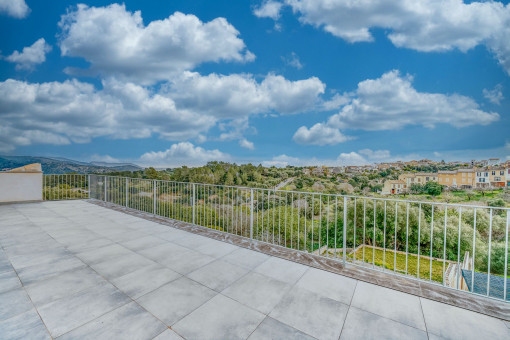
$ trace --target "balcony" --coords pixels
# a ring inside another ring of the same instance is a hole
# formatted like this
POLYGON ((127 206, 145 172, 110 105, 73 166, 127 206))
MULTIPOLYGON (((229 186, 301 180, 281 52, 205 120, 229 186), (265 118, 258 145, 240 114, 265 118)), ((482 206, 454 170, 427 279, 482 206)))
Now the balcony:
MULTIPOLYGON (((479 339, 483 337, 502 339, 510 337, 510 308, 505 280, 496 281, 497 273, 488 267, 485 289, 471 289, 466 270, 471 262, 473 276, 482 273, 475 257, 483 255, 480 246, 471 249, 467 260, 459 256, 460 248, 449 251, 433 246, 413 254, 410 245, 390 244, 386 234, 390 234, 389 207, 393 201, 374 202, 374 211, 367 212, 369 199, 317 194, 289 193, 276 190, 230 187, 97 176, 44 176, 44 202, 0 205, 0 331, 1 339, 296 339, 365 339, 369 338, 400 339, 479 339), (379 235, 379 208, 383 218, 381 245, 368 234, 379 235), (439 259, 424 255, 439 250, 453 254, 439 259), (352 226, 360 229, 351 233, 349 220, 357 221, 352 226), (405 268, 398 265, 401 254, 405 257, 405 268), (356 208, 361 217, 353 216, 349 207, 356 208), (380 264, 377 260, 379 248, 384 258, 380 264), (367 216, 375 217, 375 223, 369 224, 367 216), (319 213, 307 201, 318 205, 319 213)), ((507 210, 490 208, 488 227, 499 230, 501 217, 507 210)), ((394 218, 399 219, 398 210, 406 217, 414 202, 398 202, 394 218)), ((423 228, 433 220, 420 219, 403 224, 405 229, 423 228)), ((493 245, 501 240, 501 233, 485 233, 493 245)), ((451 218, 462 218, 454 206, 446 206, 451 218)), ((443 218, 444 210, 437 206, 430 210, 443 218)), ((496 253, 490 252, 489 264, 495 263, 496 253)), ((427 204, 415 203, 421 214, 427 204)), ((465 242, 461 234, 448 236, 465 242)), ((481 206, 475 228, 481 223, 481 206)), ((506 276, 507 257, 503 256, 506 276)))

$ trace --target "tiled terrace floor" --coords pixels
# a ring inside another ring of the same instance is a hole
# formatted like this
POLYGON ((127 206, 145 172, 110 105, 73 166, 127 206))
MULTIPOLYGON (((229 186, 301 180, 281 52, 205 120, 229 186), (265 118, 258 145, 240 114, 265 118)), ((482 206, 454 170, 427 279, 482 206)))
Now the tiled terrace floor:
POLYGON ((187 232, 82 201, 68 201, 25 204, 0 205, 0 339, 247 339, 510 339, 510 324, 495 318, 316 269, 187 232))

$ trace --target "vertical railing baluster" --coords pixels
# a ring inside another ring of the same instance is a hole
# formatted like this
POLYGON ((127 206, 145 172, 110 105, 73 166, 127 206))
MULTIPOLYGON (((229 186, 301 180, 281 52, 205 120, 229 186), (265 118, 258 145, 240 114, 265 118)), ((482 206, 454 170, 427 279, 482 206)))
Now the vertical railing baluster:
MULTIPOLYGON (((507 210, 507 215, 505 233, 505 255, 504 276, 504 285, 503 300, 506 301, 507 299, 507 291, 508 271, 508 238, 510 219, 510 210, 507 210)), ((474 268, 473 266, 473 270, 474 272, 474 268)))
POLYGON ((429 269, 429 281, 432 281, 432 271, 433 251, 433 237, 434 217, 434 204, 431 204, 431 225, 430 244, 430 250, 429 269))
MULTIPOLYGON (((487 287, 487 294, 485 295, 489 296, 490 294, 490 286, 491 266, 491 252, 492 232, 493 212, 493 211, 492 207, 490 210, 489 229, 489 237, 488 254, 488 258, 487 287)), ((507 280, 506 276, 504 280, 507 280)))
POLYGON ((365 257, 366 239, 366 197, 363 201, 363 257, 362 261, 364 265, 365 263, 365 257))
POLYGON ((253 189, 250 189, 251 202, 250 203, 250 239, 254 240, 253 239, 253 221, 254 215, 253 217, 254 211, 254 196, 253 189))
POLYGON ((460 254, 461 236, 461 232, 462 212, 462 207, 459 207, 459 214, 458 233, 458 245, 457 264, 457 283, 456 285, 457 289, 460 289, 460 278, 461 274, 460 259, 460 254))
MULTIPOLYGON (((472 260, 471 281, 472 285, 471 288, 471 292, 474 292, 474 276, 475 266, 476 246, 476 224, 477 214, 477 210, 478 209, 474 208, 473 228, 473 245, 472 260)), ((506 279, 506 274, 505 277, 506 279)))
POLYGON ((386 245, 386 222, 387 206, 387 202, 385 199, 384 204, 384 212, 383 231, 383 271, 385 271, 386 263, 385 259, 386 245))
POLYGON ((347 235, 346 231, 347 227, 347 198, 348 197, 344 196, 343 213, 343 257, 343 261, 344 267, 346 264, 346 241, 347 235))
POLYGON ((410 206, 408 201, 407 206, 407 212, 406 231, 406 258, 405 271, 405 275, 408 275, 408 248, 409 230, 409 214, 410 206))
POLYGON ((448 206, 445 206, 444 228, 444 234, 443 253, 443 287, 446 283, 445 271, 446 257, 446 247, 447 227, 447 222, 448 206))
POLYGON ((372 253, 372 266, 374 269, 375 265, 375 261, 376 243, 376 214, 377 206, 377 202, 374 198, 373 202, 374 204, 374 219, 373 228, 372 253))
POLYGON ((395 201, 395 214, 394 233, 394 262, 393 266, 394 268, 394 272, 396 272, 396 264, 397 246, 397 238, 398 220, 398 201, 395 201))
POLYGON ((417 276, 418 280, 420 277, 420 271, 419 273, 420 267, 420 250, 421 232, 421 214, 422 206, 420 202, 419 205, 418 224, 418 245, 417 264, 417 276))

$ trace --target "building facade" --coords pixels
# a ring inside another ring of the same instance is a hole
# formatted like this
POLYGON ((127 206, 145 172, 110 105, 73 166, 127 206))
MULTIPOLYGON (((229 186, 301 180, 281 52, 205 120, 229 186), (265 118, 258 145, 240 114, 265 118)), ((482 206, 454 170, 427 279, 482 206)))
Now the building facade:
POLYGON ((498 188, 507 187, 509 183, 508 178, 509 174, 508 173, 508 169, 501 167, 496 168, 482 169, 476 169, 476 188, 498 188))
POLYGON ((406 182, 405 182, 401 180, 388 180, 384 182, 383 188, 381 193, 386 195, 391 194, 398 194, 406 192, 407 188, 406 182))
POLYGON ((446 186, 450 188, 467 189, 475 187, 477 178, 474 169, 457 169, 459 170, 447 171, 438 171, 438 183, 442 185, 446 186))

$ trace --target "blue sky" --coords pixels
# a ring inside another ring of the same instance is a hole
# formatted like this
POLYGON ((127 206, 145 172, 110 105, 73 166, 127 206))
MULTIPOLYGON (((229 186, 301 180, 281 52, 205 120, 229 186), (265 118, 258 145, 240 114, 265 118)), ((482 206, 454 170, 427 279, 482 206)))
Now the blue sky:
POLYGON ((60 1, 0 0, 0 78, 0 154, 54 156, 83 160, 126 161, 155 166, 199 165, 211 160, 262 163, 266 165, 343 165, 423 158, 453 160, 485 159, 492 157, 510 159, 510 7, 507 1, 401 1, 371 0, 348 6, 348 0, 214 1, 127 1, 120 3, 105 1, 60 1))

